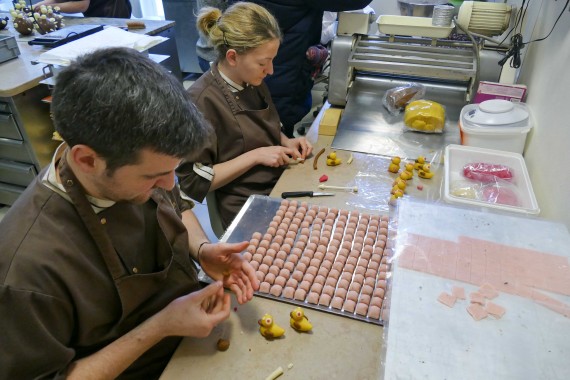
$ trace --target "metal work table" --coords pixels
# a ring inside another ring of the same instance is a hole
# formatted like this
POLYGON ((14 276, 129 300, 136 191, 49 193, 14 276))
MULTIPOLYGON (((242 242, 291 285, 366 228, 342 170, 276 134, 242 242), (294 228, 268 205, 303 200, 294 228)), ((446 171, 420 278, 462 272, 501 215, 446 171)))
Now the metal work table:
MULTIPOLYGON (((28 90, 38 85, 45 77, 42 69, 44 65, 36 65, 32 64, 46 49, 41 46, 35 45, 34 46, 28 45, 28 41, 38 37, 40 33, 35 33, 28 36, 23 36, 16 32, 13 27, 10 14, 6 13, 0 12, 0 17, 4 17, 8 16, 10 19, 8 26, 4 30, 0 30, 0 36, 15 36, 21 53, 18 58, 0 64, 0 97, 8 97, 16 95, 28 90)), ((172 39, 174 38, 172 30, 174 21, 144 20, 146 27, 145 29, 130 30, 131 32, 152 35, 159 35, 172 39)), ((83 24, 90 24, 107 25, 121 27, 126 27, 126 19, 65 17, 64 22, 67 26, 83 24)), ((151 49, 151 53, 162 54, 151 49)), ((172 57, 178 60, 178 55, 172 57)), ((177 54, 175 49, 173 54, 177 54)))
MULTIPOLYGON (((465 286, 467 292, 476 290, 476 286, 469 282, 456 281, 399 267, 398 257, 401 246, 415 246, 406 239, 410 232, 453 241, 456 235, 473 236, 493 241, 496 237, 504 244, 550 252, 550 245, 535 247, 539 235, 552 244, 551 235, 564 237, 552 252, 565 252, 560 248, 569 237, 563 226, 556 226, 548 233, 540 231, 552 227, 541 220, 496 214, 485 209, 453 207, 443 204, 441 195, 443 164, 432 163, 436 175, 430 181, 414 177, 398 210, 386 203, 395 174, 386 172, 391 157, 338 150, 337 154, 344 162, 336 167, 326 166, 322 156, 315 171, 311 159, 304 163, 290 166, 283 174, 270 195, 278 198, 283 191, 318 190, 319 177, 325 173, 329 178, 326 184, 359 187, 358 193, 339 192, 333 197, 297 198, 308 203, 338 208, 390 214, 390 226, 397 230, 397 238, 391 241, 396 260, 392 265, 388 324, 383 327, 308 308, 304 308, 314 327, 311 334, 296 333, 287 324, 293 305, 258 296, 242 307, 234 302, 230 318, 218 326, 209 337, 201 339, 189 338, 184 339, 163 373, 161 380, 207 377, 214 380, 232 378, 263 379, 279 366, 284 369, 283 379, 335 379, 454 378, 480 378, 481 371, 492 377, 516 378, 521 368, 528 366, 525 373, 547 373, 554 378, 566 378, 570 367, 564 364, 555 370, 535 366, 532 360, 516 365, 520 345, 514 342, 535 339, 550 350, 547 355, 550 361, 567 356, 569 345, 552 333, 558 329, 569 330, 568 319, 536 304, 532 306, 532 313, 525 313, 529 306, 512 294, 502 293, 497 302, 508 307, 507 315, 499 320, 474 321, 465 311, 466 301, 451 310, 437 302, 437 295, 453 285, 465 286), (257 320, 265 313, 272 314, 276 322, 286 329, 285 338, 269 342, 259 334, 257 320), (486 354, 489 350, 486 339, 497 340, 495 365, 486 354), (547 321, 541 319, 540 328, 527 330, 534 314, 540 312, 547 321), (229 339, 231 343, 227 352, 216 351, 216 341, 221 338, 229 339), (351 165, 345 163, 352 152, 354 161, 351 165), (511 302, 525 304, 519 308, 512 307, 511 302), (520 237, 516 231, 524 231, 520 237)), ((317 152, 324 147, 329 154, 333 136, 318 136, 318 125, 326 104, 306 136, 317 152)))
MULTIPOLYGON (((246 379, 263 379, 280 365, 286 371, 282 378, 325 379, 382 379, 384 371, 384 327, 316 310, 305 309, 314 327, 312 334, 297 333, 288 327, 289 313, 294 307, 290 304, 256 296, 250 303, 240 306, 234 301, 230 318, 218 326, 209 337, 201 339, 191 338, 184 339, 162 375, 161 380, 177 379, 189 377, 217 379, 239 378, 246 379), (284 340, 268 341, 259 334, 257 320, 265 313, 271 313, 279 324, 287 330, 284 340), (229 339, 231 344, 227 352, 217 352, 216 343, 219 338, 229 339), (293 368, 286 368, 291 363, 293 368)), ((329 176, 328 185, 359 185, 358 193, 339 192, 333 197, 298 198, 309 203, 344 209, 366 211, 384 214, 391 212, 387 202, 394 174, 387 173, 390 158, 353 152, 353 164, 345 164, 351 152, 337 151, 338 156, 343 160, 343 164, 333 167, 325 165, 325 156, 321 156, 317 171, 312 168, 312 157, 303 164, 291 165, 280 178, 270 196, 280 198, 282 191, 303 190, 318 190, 318 178, 325 173, 329 176)), ((324 112, 330 106, 326 103, 306 135, 314 147, 315 153, 324 147, 329 154, 333 137, 318 135, 318 126, 324 112)), ((410 188, 410 193, 427 198, 438 198, 441 179, 440 169, 435 164, 436 176, 430 180, 413 179, 424 184, 424 191, 410 188)))
POLYGON ((332 144, 334 148, 388 156, 399 156, 403 158, 414 159, 422 155, 431 160, 436 154, 440 154, 443 148, 449 144, 459 144, 459 131, 458 122, 461 109, 465 104, 465 87, 451 84, 432 83, 427 87, 426 98, 438 102, 444 106, 446 113, 446 120, 443 134, 431 134, 406 131, 403 121, 403 114, 395 116, 391 115, 382 104, 383 96, 388 89, 408 84, 409 81, 371 76, 356 77, 350 90, 347 103, 335 138, 332 144))

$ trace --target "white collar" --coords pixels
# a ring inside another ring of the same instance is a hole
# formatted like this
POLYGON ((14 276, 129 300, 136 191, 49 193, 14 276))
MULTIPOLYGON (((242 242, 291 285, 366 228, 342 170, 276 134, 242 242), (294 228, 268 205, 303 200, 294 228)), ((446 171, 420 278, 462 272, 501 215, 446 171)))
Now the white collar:
POLYGON ((238 84, 232 80, 221 71, 219 65, 218 67, 218 71, 223 80, 229 85, 231 93, 232 92, 238 92, 244 90, 245 87, 242 86, 238 84))
MULTIPOLYGON (((49 167, 41 181, 42 184, 60 195, 69 202, 71 202, 71 198, 67 194, 63 185, 58 181, 56 168, 56 164, 63 155, 67 148, 67 145, 64 141, 56 150, 53 156, 49 167)), ((109 207, 113 206, 116 202, 109 200, 99 199, 86 194, 87 199, 96 213, 98 213, 109 207)))

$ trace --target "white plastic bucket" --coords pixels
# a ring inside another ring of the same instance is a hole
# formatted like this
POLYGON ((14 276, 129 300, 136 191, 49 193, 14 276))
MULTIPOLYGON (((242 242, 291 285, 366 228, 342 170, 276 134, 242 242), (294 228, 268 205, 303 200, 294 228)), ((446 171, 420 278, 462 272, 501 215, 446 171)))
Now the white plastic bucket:
POLYGON ((522 154, 525 146, 527 135, 532 127, 530 113, 526 105, 519 103, 512 103, 511 106, 502 102, 511 103, 505 100, 492 100, 477 104, 470 104, 462 108, 459 124, 461 133, 461 145, 506 151, 522 154), (510 112, 513 116, 513 121, 509 122, 510 112), (494 113, 493 108, 498 110, 494 113), (472 121, 477 119, 477 123, 472 121))

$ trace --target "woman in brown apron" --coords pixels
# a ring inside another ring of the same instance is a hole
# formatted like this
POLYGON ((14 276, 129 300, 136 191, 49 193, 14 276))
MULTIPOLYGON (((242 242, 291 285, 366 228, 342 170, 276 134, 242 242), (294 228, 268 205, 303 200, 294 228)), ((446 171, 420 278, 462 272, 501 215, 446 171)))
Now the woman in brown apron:
POLYGON ((215 191, 216 200, 224 227, 228 226, 251 194, 268 195, 284 169, 291 159, 306 158, 311 152, 312 148, 305 138, 288 139, 282 132, 278 114, 263 79, 273 73, 272 61, 279 48, 281 33, 274 17, 264 8, 253 3, 239 2, 227 9, 223 14, 217 8, 203 8, 199 15, 197 24, 202 33, 209 38, 219 55, 219 60, 190 87, 189 92, 197 107, 212 125, 216 132, 201 150, 184 161, 177 171, 182 190, 195 200, 202 201, 208 192, 215 191))

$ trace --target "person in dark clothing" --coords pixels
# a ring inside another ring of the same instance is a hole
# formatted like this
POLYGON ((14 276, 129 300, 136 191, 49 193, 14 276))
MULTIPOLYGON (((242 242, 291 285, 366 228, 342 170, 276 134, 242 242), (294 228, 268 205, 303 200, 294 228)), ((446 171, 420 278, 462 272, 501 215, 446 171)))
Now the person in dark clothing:
POLYGON ((263 6, 267 9, 276 17, 283 35, 283 40, 274 61, 274 74, 266 78, 266 82, 270 90, 273 101, 278 111, 285 135, 289 137, 293 136, 294 127, 310 110, 312 102, 311 97, 311 90, 314 82, 311 74, 314 69, 306 55, 307 50, 311 47, 319 44, 321 35, 323 11, 344 11, 361 9, 367 6, 372 0, 250 0, 253 2, 263 6))
POLYGON ((42 5, 46 6, 59 7, 62 13, 82 13, 86 17, 98 17, 121 18, 131 18, 132 7, 129 0, 80 0, 76 1, 58 0, 45 0, 34 4, 34 10, 38 12, 42 5))

